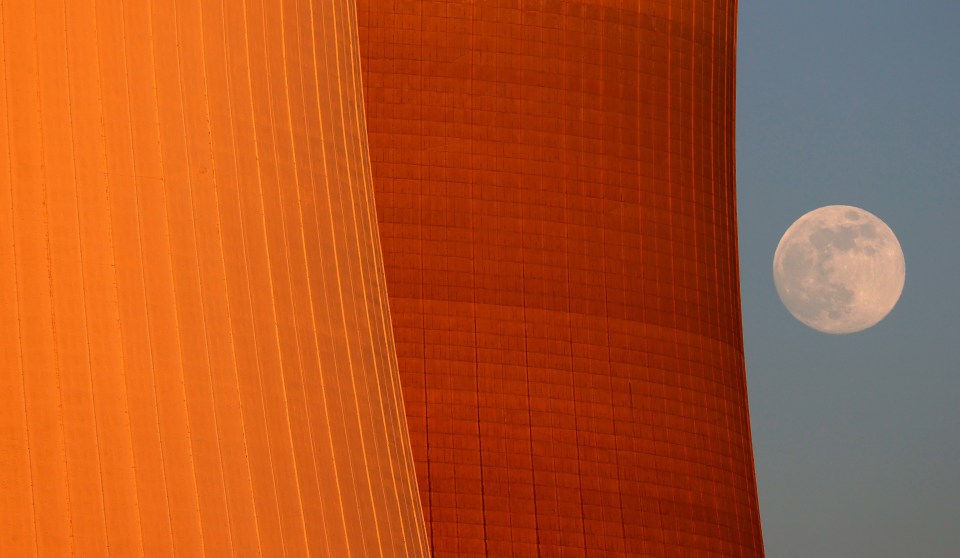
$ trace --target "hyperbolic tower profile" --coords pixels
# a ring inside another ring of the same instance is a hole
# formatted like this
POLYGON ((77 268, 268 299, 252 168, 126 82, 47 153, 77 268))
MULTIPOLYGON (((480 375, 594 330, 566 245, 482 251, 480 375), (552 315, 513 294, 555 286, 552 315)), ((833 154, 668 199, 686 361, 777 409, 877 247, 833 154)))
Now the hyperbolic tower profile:
POLYGON ((736 231, 734 147, 736 0, 500 0, 483 2, 358 0, 366 113, 379 220, 400 371, 427 525, 434 556, 763 556, 749 425, 741 330, 736 231))
POLYGON ((427 556, 762 556, 740 327, 734 181, 735 1, 705 0, 6 0, 0 11, 0 556, 427 556))
POLYGON ((0 530, 0 557, 61 556, 426 556, 427 548, 403 412, 378 243, 361 104, 355 6, 348 0, 11 0, 0 3, 0 530))

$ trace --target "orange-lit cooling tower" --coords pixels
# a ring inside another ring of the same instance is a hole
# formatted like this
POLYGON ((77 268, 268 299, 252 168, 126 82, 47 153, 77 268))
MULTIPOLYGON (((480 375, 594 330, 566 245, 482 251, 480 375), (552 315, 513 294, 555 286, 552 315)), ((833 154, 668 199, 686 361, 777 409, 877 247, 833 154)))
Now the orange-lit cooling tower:
POLYGON ((401 378, 429 535, 435 556, 675 556, 758 557, 763 555, 748 417, 739 304, 735 202, 734 135, 736 0, 510 0, 464 1, 358 0, 364 88, 373 174, 401 378))
POLYGON ((8 0, 0 3, 0 528, 0 556, 187 556, 423 556, 427 548, 400 394, 377 236, 362 114, 354 2, 345 0, 8 0))

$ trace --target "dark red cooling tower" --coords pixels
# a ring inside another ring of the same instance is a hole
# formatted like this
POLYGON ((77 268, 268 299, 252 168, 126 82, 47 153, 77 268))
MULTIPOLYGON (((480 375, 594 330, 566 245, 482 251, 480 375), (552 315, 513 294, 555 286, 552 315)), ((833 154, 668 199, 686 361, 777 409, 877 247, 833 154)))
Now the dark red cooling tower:
POLYGON ((434 556, 634 556, 763 557, 749 423, 742 343, 737 260, 734 149, 736 2, 715 0, 486 0, 466 1, 358 0, 366 116, 380 230, 401 377, 421 494, 434 556))

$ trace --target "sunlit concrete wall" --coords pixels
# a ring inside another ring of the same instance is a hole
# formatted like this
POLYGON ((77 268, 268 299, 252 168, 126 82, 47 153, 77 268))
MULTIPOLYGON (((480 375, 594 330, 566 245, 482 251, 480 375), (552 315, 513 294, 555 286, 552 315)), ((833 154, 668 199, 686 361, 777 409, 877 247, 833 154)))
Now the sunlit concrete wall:
POLYGON ((426 543, 402 405, 374 212, 360 92, 355 5, 346 0, 7 0, 0 2, 0 440, 0 557, 54 556, 424 556, 426 543))
POLYGON ((358 0, 364 88, 373 174, 400 369, 420 488, 435 556, 673 556, 756 557, 763 556, 747 405, 738 286, 734 151, 736 0, 524 0, 460 1, 358 0))

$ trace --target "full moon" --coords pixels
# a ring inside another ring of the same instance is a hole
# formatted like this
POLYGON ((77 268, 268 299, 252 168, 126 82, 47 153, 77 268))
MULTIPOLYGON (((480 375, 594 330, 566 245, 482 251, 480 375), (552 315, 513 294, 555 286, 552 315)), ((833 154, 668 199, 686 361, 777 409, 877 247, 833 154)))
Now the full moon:
POLYGON ((865 210, 850 206, 835 205, 820 208, 803 215, 787 229, 777 247, 773 264, 774 281, 781 300, 794 317, 813 329, 830 334, 847 334, 867 329, 882 320, 894 307, 902 292, 905 279, 905 262, 901 247, 894 233, 882 220, 865 210))

